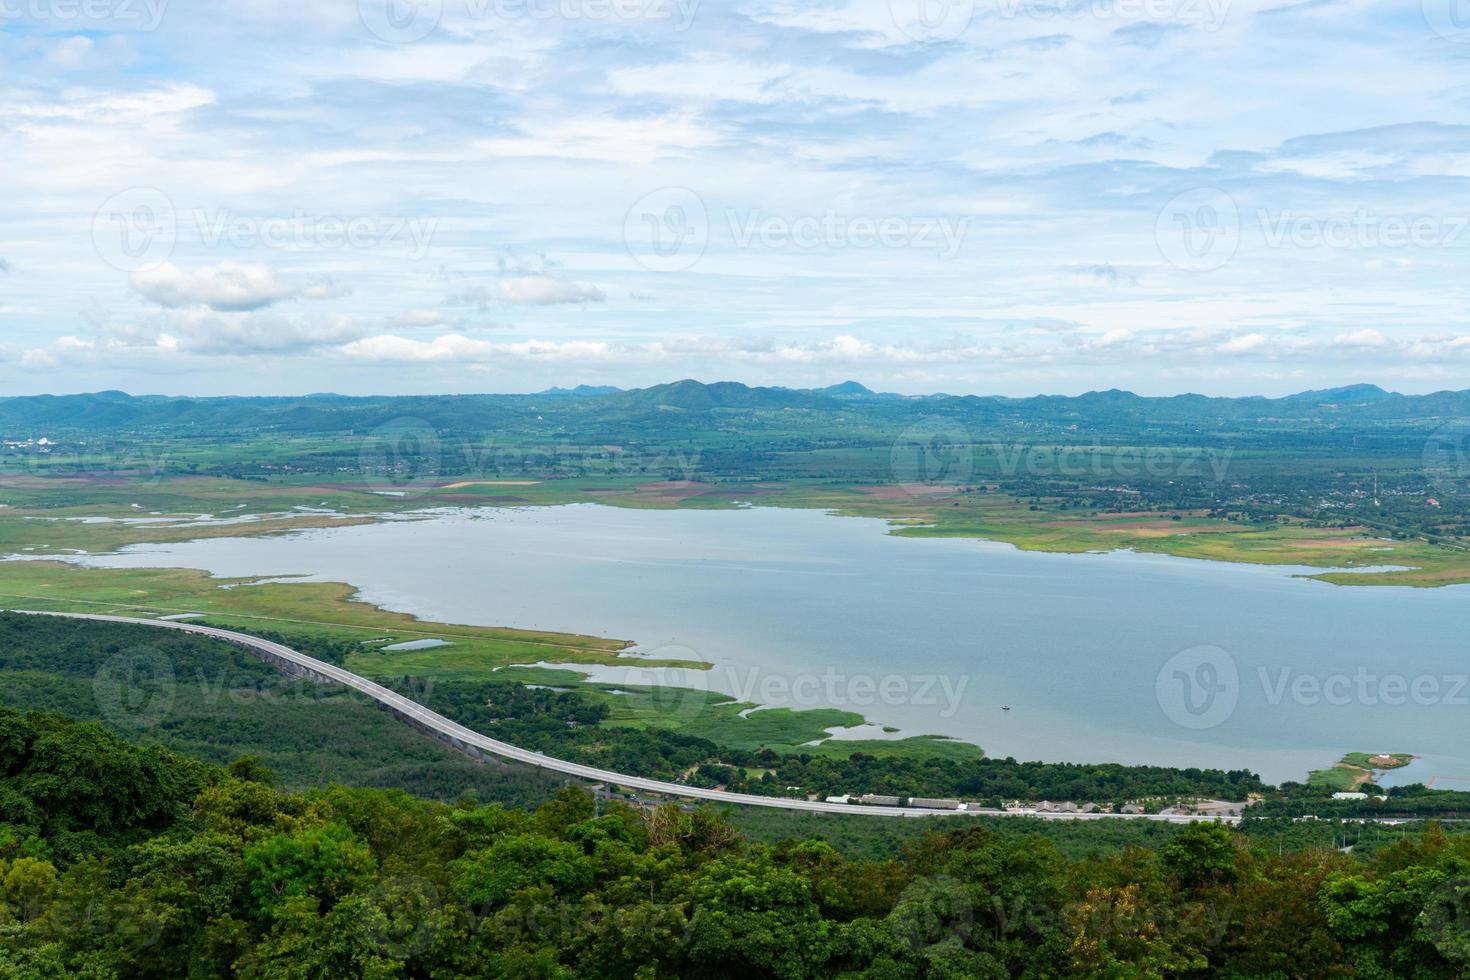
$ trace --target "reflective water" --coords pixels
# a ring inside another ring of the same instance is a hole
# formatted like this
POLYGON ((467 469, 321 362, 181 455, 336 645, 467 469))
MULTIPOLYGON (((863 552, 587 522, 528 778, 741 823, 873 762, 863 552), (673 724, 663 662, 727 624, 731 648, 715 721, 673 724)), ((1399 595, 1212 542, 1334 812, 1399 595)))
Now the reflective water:
MULTIPOLYGON (((1422 756, 1416 774, 1470 775, 1469 594, 1466 589, 1344 588, 1292 577, 1298 569, 1213 563, 1129 554, 1049 556, 987 542, 893 538, 881 522, 798 510, 682 511, 625 510, 589 504, 563 507, 438 512, 426 520, 129 549, 123 554, 81 560, 104 566, 197 566, 225 576, 307 574, 315 579, 350 582, 366 600, 432 620, 570 631, 636 640, 642 653, 712 661, 709 686, 760 703, 843 706, 908 733, 941 733, 976 741, 995 755, 1034 759, 1251 767, 1271 779, 1297 778, 1349 751, 1406 751, 1422 756)), ((619 668, 599 675, 629 684, 648 679, 619 668)))

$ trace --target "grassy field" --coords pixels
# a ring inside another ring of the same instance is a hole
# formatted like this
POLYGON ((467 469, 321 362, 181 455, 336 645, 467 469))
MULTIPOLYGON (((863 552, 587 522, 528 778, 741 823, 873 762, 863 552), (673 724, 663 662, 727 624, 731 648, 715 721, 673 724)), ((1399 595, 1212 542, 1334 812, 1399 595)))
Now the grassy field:
MULTIPOLYGON (((334 583, 276 582, 257 584, 249 580, 215 579, 204 572, 187 569, 93 569, 55 561, 0 562, 0 604, 10 608, 102 613, 149 618, 188 613, 207 614, 212 622, 246 631, 261 628, 332 639, 375 643, 428 639, 450 640, 452 646, 412 653, 412 660, 443 664, 444 675, 480 676, 499 666, 523 662, 616 663, 627 642, 567 634, 431 623, 354 600, 350 586, 334 583)), ((389 654, 364 647, 365 663, 349 661, 351 667, 370 666, 376 675, 402 673, 389 654)), ((699 666, 677 661, 639 660, 642 665, 699 666)))
POLYGON ((963 759, 980 757, 982 750, 970 743, 938 737, 915 737, 891 740, 829 740, 815 746, 807 743, 828 738, 827 728, 857 726, 866 720, 860 714, 836 709, 764 709, 741 716, 742 712, 755 706, 711 692, 695 691, 688 693, 658 689, 593 685, 592 690, 600 691, 612 710, 607 723, 632 727, 672 727, 684 734, 699 736, 735 749, 771 748, 779 752, 805 752, 814 756, 833 755, 844 757, 856 751, 879 757, 894 755, 963 759))
POLYGON ((1335 766, 1328 769, 1311 771, 1308 778, 1308 785, 1326 789, 1336 792, 1352 792, 1371 782, 1374 772, 1396 769, 1409 764, 1416 757, 1406 753, 1388 753, 1391 762, 1378 761, 1377 754, 1360 752, 1346 754, 1335 766))
POLYGON ((1291 521, 1262 524, 1211 519, 1196 511, 1113 514, 1064 511, 996 492, 945 487, 883 485, 866 487, 791 486, 763 494, 756 500, 763 505, 825 508, 844 515, 880 518, 892 521, 898 536, 968 538, 1006 542, 1023 550, 1059 553, 1105 552, 1124 549, 1201 560, 1335 569, 1308 576, 1338 585, 1399 585, 1429 587, 1470 582, 1470 552, 1448 545, 1431 545, 1424 541, 1388 539, 1359 528, 1314 527, 1291 521), (1370 568, 1385 570, 1369 572, 1351 571, 1370 568))
MULTIPOLYGON (((982 481, 965 486, 840 483, 799 477, 779 482, 697 483, 612 475, 559 479, 443 479, 417 483, 365 483, 360 479, 284 475, 270 482, 203 477, 46 477, 0 473, 0 552, 32 555, 109 551, 127 545, 346 525, 431 507, 554 505, 579 502, 648 509, 705 509, 755 505, 827 509, 836 513, 890 520, 901 536, 972 538, 1006 542, 1025 550, 1070 553, 1126 549, 1195 559, 1332 569, 1311 576, 1334 584, 1434 586, 1470 582, 1470 549, 1458 544, 1389 538, 1365 528, 1310 526, 1300 521, 1246 522, 1211 518, 1199 510, 1120 513, 1064 509, 1060 500, 1043 497, 1024 499, 991 489, 982 481), (198 516, 256 518, 244 524, 200 524, 198 516), (151 518, 155 523, 120 523, 151 518)), ((849 471, 856 465, 850 454, 840 464, 849 471)))

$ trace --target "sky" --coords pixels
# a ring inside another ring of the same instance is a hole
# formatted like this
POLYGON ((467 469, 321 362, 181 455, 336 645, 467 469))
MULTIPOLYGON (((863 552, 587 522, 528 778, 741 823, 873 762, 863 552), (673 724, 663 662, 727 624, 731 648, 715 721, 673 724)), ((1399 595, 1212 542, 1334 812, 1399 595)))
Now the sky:
POLYGON ((1470 386, 1470 11, 1464 0, 894 0, 816 2, 663 0, 0 0, 0 394, 122 390, 186 395, 528 391, 584 383, 636 387, 689 377, 804 387, 857 379, 879 390, 1021 395, 1121 387, 1143 393, 1276 394, 1363 381, 1410 393, 1470 386))

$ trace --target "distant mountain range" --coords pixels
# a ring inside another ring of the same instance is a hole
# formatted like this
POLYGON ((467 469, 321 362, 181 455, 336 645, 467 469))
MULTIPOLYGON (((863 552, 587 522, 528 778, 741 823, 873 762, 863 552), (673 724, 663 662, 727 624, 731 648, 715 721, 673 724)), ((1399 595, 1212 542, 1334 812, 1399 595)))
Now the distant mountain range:
POLYGON ((790 425, 795 418, 832 426, 870 423, 886 428, 932 415, 971 423, 1112 429, 1121 426, 1261 426, 1430 425, 1453 419, 1470 420, 1470 390, 1409 396, 1362 384, 1276 397, 1219 398, 1193 394, 1151 398, 1115 389, 1070 396, 913 396, 878 393, 853 380, 814 390, 749 386, 736 382, 706 383, 688 379, 641 389, 582 385, 527 394, 392 396, 311 395, 296 397, 207 397, 134 396, 116 390, 64 396, 17 396, 0 399, 0 435, 10 439, 79 432, 112 433, 151 431, 186 434, 286 432, 360 432, 393 419, 411 417, 445 429, 463 431, 562 422, 571 432, 608 423, 640 424, 652 432, 664 423, 688 430, 702 417, 741 416, 748 425, 790 425))

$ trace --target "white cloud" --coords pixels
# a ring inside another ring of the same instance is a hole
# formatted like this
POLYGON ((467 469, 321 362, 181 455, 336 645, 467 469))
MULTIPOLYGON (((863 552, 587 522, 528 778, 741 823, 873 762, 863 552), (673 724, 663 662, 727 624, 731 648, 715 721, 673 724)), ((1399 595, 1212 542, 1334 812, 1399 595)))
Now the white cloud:
POLYGON ((435 362, 446 361, 482 362, 500 359, 533 360, 603 361, 620 358, 625 351, 609 343, 582 341, 558 342, 535 340, 512 342, 490 342, 471 338, 458 334, 443 335, 427 341, 420 341, 389 334, 364 338, 342 346, 339 352, 349 359, 393 363, 435 362))
POLYGON ((484 308, 497 303, 531 306, 546 306, 603 302, 606 298, 604 291, 595 285, 577 282, 541 273, 527 273, 503 276, 490 285, 476 285, 450 296, 445 301, 451 305, 469 305, 484 308))
POLYGON ((1370 348, 1383 348, 1391 345, 1392 341, 1379 330, 1370 328, 1365 328, 1356 331, 1340 334, 1332 338, 1335 344, 1349 347, 1370 348))
POLYGON ((76 35, 56 41, 51 47, 46 56, 47 63, 53 68, 64 71, 83 68, 89 61, 96 43, 86 35, 76 35))
POLYGON ((592 302, 601 302, 606 299, 603 291, 594 285, 581 284, 544 275, 527 275, 503 278, 496 284, 500 297, 507 302, 530 305, 547 305, 592 302))
POLYGON ((1252 333, 1234 337, 1218 345, 1220 352, 1236 354, 1257 351, 1267 344, 1267 337, 1260 333, 1252 333))
POLYGON ((452 333, 429 340, 419 340, 386 333, 342 345, 340 353, 354 360, 409 363, 443 361, 482 362, 496 360, 649 363, 713 356, 721 360, 760 364, 843 364, 950 363, 991 359, 1003 355, 1001 348, 979 346, 968 340, 922 348, 880 344, 845 335, 804 343, 775 344, 757 339, 750 341, 717 337, 686 337, 642 343, 613 343, 587 340, 557 341, 534 339, 519 341, 493 342, 452 333))
POLYGON ((1235 0, 1221 23, 1173 31, 1153 50, 1117 42, 1153 31, 1137 8, 1076 16, 1077 4, 1031 4, 1019 18, 984 10, 953 40, 915 38, 914 4, 786 1, 693 6, 687 32, 660 25, 522 17, 476 18, 446 3, 441 29, 417 44, 380 44, 351 8, 265 0, 245 5, 173 4, 156 28, 56 23, 52 32, 0 34, 0 151, 8 180, 0 213, 15 271, 1 277, 7 343, 38 358, 93 357, 100 366, 84 383, 153 389, 150 372, 205 356, 258 354, 272 369, 212 379, 220 390, 414 389, 439 375, 374 369, 388 357, 433 364, 461 356, 515 364, 514 383, 562 384, 558 358, 618 364, 599 379, 626 384, 665 371, 789 383, 856 365, 923 384, 974 374, 952 390, 1157 387, 1183 376, 1244 390, 1299 372, 1318 388, 1463 356, 1465 235, 1436 248, 1297 247, 1293 223, 1435 218, 1450 240, 1470 169, 1459 68, 1449 45, 1426 46, 1422 17, 1384 18, 1382 3, 1353 0, 1262 18, 1258 9, 1283 0, 1235 0), (832 215, 846 220, 973 221, 964 249, 944 260, 931 248, 734 246, 731 232, 753 218, 789 223, 832 215), (175 263, 128 280, 87 247, 99 205, 127 187, 159 189, 177 208, 175 263), (1240 249, 1225 267, 1193 275, 1161 261, 1161 207, 1177 195, 1208 186, 1232 194, 1240 212, 1240 249), (661 237, 708 231, 700 260, 675 273, 650 273, 623 240, 635 201, 683 187, 698 205, 662 214, 661 237), (197 213, 323 232, 268 251, 194 218, 197 213), (266 316, 314 298, 353 319, 266 316), (491 309, 519 333, 495 334, 466 307, 491 309), (82 308, 97 336, 58 341, 82 308), (132 353, 144 367, 109 379, 106 361, 132 353), (117 325, 142 296, 154 311, 139 323, 117 325), (1381 71, 1343 73, 1342 64, 1375 64, 1381 71), (485 257, 507 256, 497 277, 485 257))
POLYGON ((1092 346, 1100 348, 1116 347, 1130 342, 1135 336, 1134 331, 1124 328, 1115 328, 1105 332, 1102 336, 1092 342, 1092 346))
POLYGON ((120 350, 156 350, 214 355, 240 355, 295 352, 338 345, 358 338, 363 334, 352 317, 344 314, 331 314, 323 316, 288 316, 270 312, 216 312, 205 308, 159 314, 136 322, 110 327, 102 342, 120 350))
POLYGON ((411 329, 432 327, 441 325, 446 321, 442 313, 432 310, 410 310, 389 318, 387 322, 390 327, 411 329))
POLYGON ((184 270, 170 262, 151 269, 134 272, 130 280, 134 289, 145 298, 167 308, 202 306, 218 312, 245 312, 263 309, 283 300, 296 298, 331 299, 344 295, 329 278, 290 283, 281 281, 272 267, 263 263, 247 264, 225 261, 216 265, 199 267, 191 272, 184 270))

